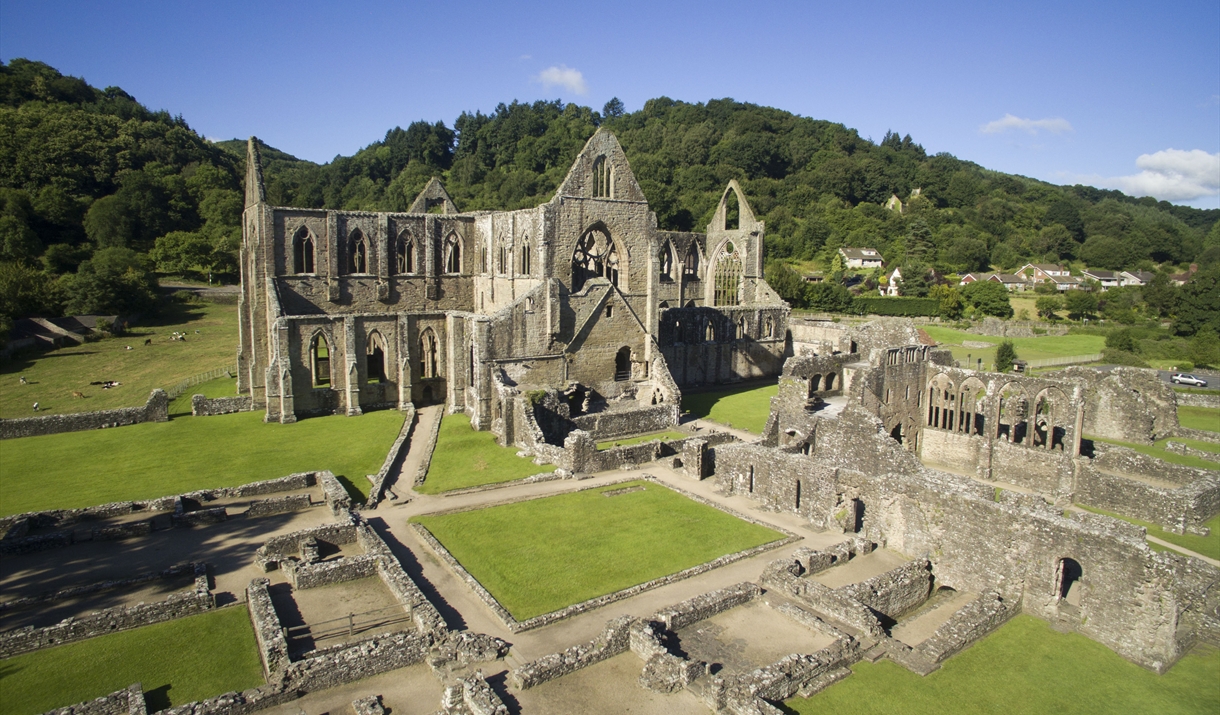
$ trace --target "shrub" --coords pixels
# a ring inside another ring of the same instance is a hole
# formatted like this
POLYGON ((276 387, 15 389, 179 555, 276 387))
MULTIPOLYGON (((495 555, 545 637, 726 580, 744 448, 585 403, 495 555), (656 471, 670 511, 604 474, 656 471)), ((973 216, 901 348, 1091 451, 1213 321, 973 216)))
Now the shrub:
POLYGON ((1129 328, 1125 328, 1118 330, 1112 331, 1106 336, 1105 343, 1105 347, 1130 353, 1138 353, 1139 349, 1133 333, 1129 328))
POLYGON ((1136 353, 1110 347, 1103 349, 1103 363, 1126 366, 1147 368, 1151 366, 1136 353))
POLYGON ((993 281, 976 281, 964 286, 961 292, 963 300, 969 305, 984 315, 1010 319, 1014 313, 1010 303, 1008 290, 1002 285, 993 281))
POLYGON ((856 297, 855 302, 857 312, 876 315, 909 317, 914 316, 935 316, 940 315, 940 301, 934 298, 873 297, 856 297))
POLYGON ((1010 340, 1004 340, 997 347, 995 362, 997 371, 1004 373, 1011 371, 1014 362, 1017 358, 1014 343, 1010 340))

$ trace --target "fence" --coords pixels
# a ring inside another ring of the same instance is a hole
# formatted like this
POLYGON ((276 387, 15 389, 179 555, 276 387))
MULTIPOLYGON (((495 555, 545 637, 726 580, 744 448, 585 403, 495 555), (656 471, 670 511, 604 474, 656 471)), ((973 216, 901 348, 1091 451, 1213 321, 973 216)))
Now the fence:
POLYGON ((181 396, 186 390, 195 385, 222 377, 232 377, 237 371, 236 365, 219 368, 193 376, 182 381, 167 389, 167 396, 169 400, 173 400, 181 396))
POLYGON ((306 625, 281 628, 285 639, 291 641, 294 636, 300 637, 306 634, 315 642, 322 640, 345 636, 350 637, 370 629, 403 621, 410 621, 410 615, 401 604, 359 613, 353 613, 337 618, 306 625), (357 620, 359 618, 393 610, 397 615, 366 620, 362 622, 357 620), (319 628, 322 626, 331 626, 328 628, 319 628))
POLYGON ((1085 355, 1069 356, 1036 360, 1031 360, 1026 363, 1029 368, 1038 368, 1094 362, 1102 360, 1103 354, 1089 354, 1085 355))

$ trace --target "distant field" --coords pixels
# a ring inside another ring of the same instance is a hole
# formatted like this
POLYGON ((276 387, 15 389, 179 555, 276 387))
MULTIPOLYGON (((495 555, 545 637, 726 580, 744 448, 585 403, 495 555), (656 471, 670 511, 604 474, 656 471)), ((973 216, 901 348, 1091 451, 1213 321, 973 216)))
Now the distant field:
POLYGON ((970 648, 946 661, 941 669, 923 678, 888 660, 856 663, 851 676, 808 699, 792 698, 783 704, 796 715, 974 715, 980 713, 1002 713, 1006 715, 1112 715, 1117 713, 1171 715, 1215 715, 1220 709, 1220 651, 1207 645, 1197 647, 1161 676, 1127 661, 1104 646, 1076 633, 1063 634, 1053 631, 1047 623, 1031 616, 1021 614, 970 648))
POLYGON ((491 432, 472 430, 469 416, 459 413, 444 415, 425 483, 414 487, 417 492, 428 494, 509 481, 556 470, 554 465, 536 465, 529 459, 517 456, 518 448, 500 446, 491 432))
MULTIPOLYGON (((1063 336, 1043 336, 1031 338, 1012 338, 1019 359, 1034 360, 1101 353, 1104 348, 1105 338, 1101 336, 1068 334, 1063 336)), ((974 365, 979 358, 983 360, 985 370, 994 364, 995 348, 971 348, 962 346, 963 341, 983 342, 997 345, 1005 338, 979 335, 940 326, 922 326, 929 336, 941 343, 952 352, 953 356, 965 366, 969 357, 970 365, 974 365)))
POLYGON ((724 425, 760 434, 764 428, 770 412, 770 400, 778 394, 778 383, 760 386, 741 387, 711 392, 702 392, 683 395, 681 408, 698 418, 706 418, 724 425))
POLYGON ((412 518, 427 527, 452 555, 520 621, 688 568, 722 556, 783 538, 779 532, 747 522, 654 483, 638 481, 464 512, 412 518), (641 489, 622 493, 633 486, 641 489))
POLYGON ((76 508, 122 500, 147 499, 199 489, 233 486, 303 471, 329 470, 342 477, 356 497, 366 498, 370 485, 365 475, 376 473, 403 425, 403 415, 396 411, 374 411, 358 417, 334 416, 311 418, 293 424, 263 423, 262 411, 205 417, 179 417, 165 423, 147 423, 116 428, 0 441, 0 515, 61 508, 76 508))
POLYGON ((143 685, 148 712, 262 685, 263 677, 257 646, 246 606, 238 606, 41 650, 0 661, 0 712, 13 715, 32 715, 109 694, 139 681, 143 685))
POLYGON ((1184 427, 1201 430, 1220 432, 1220 409, 1212 408, 1188 406, 1178 406, 1178 413, 1179 423, 1184 427))
POLYGON ((163 316, 151 318, 132 329, 129 335, 76 345, 46 352, 28 351, 0 363, 0 418, 33 416, 32 405, 38 401, 41 413, 67 413, 143 405, 154 388, 166 388, 184 379, 234 363, 237 344, 237 305, 198 303, 166 303, 163 316), (117 381, 122 385, 106 391, 90 382, 117 381), (185 341, 169 341, 169 335, 176 331, 188 333, 185 341), (73 398, 73 391, 83 392, 84 398, 73 398), (19 384, 23 375, 29 384, 19 384), (146 339, 152 339, 152 345, 144 345, 146 339))

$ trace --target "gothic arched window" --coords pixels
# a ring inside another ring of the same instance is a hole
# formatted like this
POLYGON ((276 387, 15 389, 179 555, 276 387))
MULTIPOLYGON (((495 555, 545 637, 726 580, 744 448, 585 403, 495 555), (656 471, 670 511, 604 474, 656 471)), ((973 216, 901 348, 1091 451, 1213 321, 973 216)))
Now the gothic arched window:
POLYGON ((403 231, 398 238, 396 250, 396 273, 400 275, 412 274, 415 272, 414 261, 414 244, 408 231, 403 231))
POLYGON ((445 272, 449 274, 456 274, 461 273, 461 247, 456 235, 451 233, 446 240, 445 272))
POLYGON ((592 194, 594 198, 613 198, 613 180, 611 166, 607 160, 606 156, 602 155, 596 158, 593 163, 592 189, 592 194))
POLYGON ((597 277, 604 277, 617 287, 619 283, 619 259, 615 244, 603 228, 592 228, 577 242, 572 261, 572 292, 578 292, 588 280, 597 277))
POLYGON ((726 306, 737 305, 740 301, 740 290, 742 274, 742 262, 741 258, 732 242, 727 242, 717 261, 714 273, 714 306, 726 306))
POLYGON ((699 258, 698 250, 696 245, 692 243, 684 259, 683 270, 684 277, 688 280, 698 280, 699 258))
POLYGON ((354 229, 351 234, 348 243, 348 273, 357 274, 361 274, 368 273, 368 246, 367 241, 360 229, 354 229))
POLYGON ((296 274, 310 274, 315 273, 315 247, 312 235, 306 227, 302 226, 295 234, 293 240, 293 248, 294 262, 292 272, 296 274))

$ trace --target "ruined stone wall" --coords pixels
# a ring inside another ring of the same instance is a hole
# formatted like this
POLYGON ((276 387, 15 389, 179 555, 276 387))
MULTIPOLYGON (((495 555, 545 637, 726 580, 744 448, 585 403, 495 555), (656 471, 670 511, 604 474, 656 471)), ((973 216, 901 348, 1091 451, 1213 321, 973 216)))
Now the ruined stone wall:
POLYGON ((60 414, 0 420, 0 439, 8 439, 116 427, 149 422, 168 422, 168 399, 166 393, 158 388, 151 392, 144 406, 65 414, 60 414))
POLYGON ((192 416, 210 416, 243 412, 252 410, 252 399, 248 396, 243 396, 212 398, 208 398, 200 394, 194 394, 191 399, 192 409, 192 416))
POLYGON ((1123 447, 1097 444, 1093 460, 1078 459, 1074 487, 1075 499, 1078 503, 1154 523, 1176 533, 1190 533, 1203 534, 1206 530, 1204 523, 1220 512, 1220 472, 1194 469, 1165 462, 1123 447))
POLYGON ((1154 370, 1119 367, 1106 374, 1085 367, 1071 367, 1057 373, 1057 378, 1076 382, 1084 386, 1085 404, 1084 434, 1122 441, 1149 444, 1158 439, 1173 435, 1178 427, 1176 408, 1177 398, 1172 389, 1160 379, 1154 370))
POLYGON ((146 715, 147 711, 143 690, 140 683, 135 683, 127 688, 113 692, 105 696, 73 705, 48 711, 42 715, 146 715))

